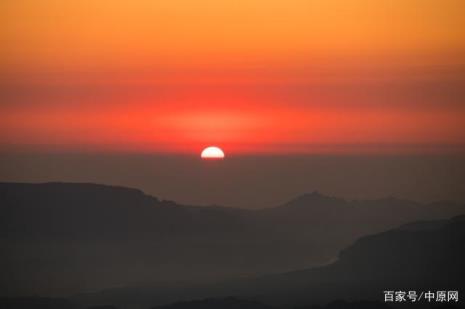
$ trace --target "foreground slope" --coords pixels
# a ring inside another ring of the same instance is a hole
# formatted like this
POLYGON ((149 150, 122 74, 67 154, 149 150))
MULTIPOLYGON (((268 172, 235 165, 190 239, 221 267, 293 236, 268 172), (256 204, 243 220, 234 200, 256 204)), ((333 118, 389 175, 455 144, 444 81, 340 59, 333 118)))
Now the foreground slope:
MULTIPOLYGON (((298 306, 309 306, 328 303, 338 299, 384 302, 384 290, 401 291, 414 290, 418 292, 452 290, 462 292, 465 288, 465 215, 448 220, 414 223, 374 235, 363 237, 341 252, 338 260, 326 266, 281 274, 270 275, 247 279, 223 282, 212 285, 144 286, 144 285, 110 290, 78 296, 76 299, 83 303, 94 304, 116 303, 128 308, 144 308, 183 300, 233 296, 256 301, 275 306, 289 307, 298 306)), ((429 309, 431 303, 419 303, 429 309)), ((455 305, 463 305, 462 301, 455 305)))

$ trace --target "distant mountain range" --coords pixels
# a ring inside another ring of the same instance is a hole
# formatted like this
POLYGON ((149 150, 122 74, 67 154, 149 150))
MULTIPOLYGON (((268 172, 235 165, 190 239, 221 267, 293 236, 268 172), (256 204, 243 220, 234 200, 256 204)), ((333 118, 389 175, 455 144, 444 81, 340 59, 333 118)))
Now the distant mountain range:
MULTIPOLYGON (((430 291, 465 291, 465 216, 459 216, 451 219, 431 222, 418 222, 377 234, 363 237, 347 248, 341 251, 338 260, 328 265, 299 271, 220 282, 208 285, 185 285, 160 287, 145 285, 114 289, 93 293, 80 295, 74 299, 84 304, 107 303, 117 304, 125 308, 153 308, 208 309, 223 302, 235 309, 236 299, 248 299, 251 307, 258 302, 257 308, 268 305, 280 308, 320 308, 318 304, 330 304, 322 307, 338 309, 349 308, 388 308, 392 305, 396 308, 399 303, 384 303, 384 291, 416 291, 418 295, 430 291), (175 304, 164 306, 160 304, 171 302, 175 304), (193 299, 205 299, 202 301, 188 301, 193 299), (334 301, 341 299, 347 301, 334 301)), ((464 302, 459 296, 459 303, 440 304, 423 299, 414 304, 402 304, 416 308, 463 308, 464 302)))
MULTIPOLYGON (((380 232, 410 222, 420 220, 438 220, 465 213, 465 205, 449 202, 422 204, 393 198, 353 201, 330 197, 315 192, 301 196, 283 205, 260 210, 250 210, 221 207, 187 206, 149 196, 136 189, 79 183, 46 183, 42 184, 0 183, 0 243, 3 251, 0 257, 0 291, 3 296, 28 295, 62 295, 119 286, 134 286, 148 281, 162 286, 177 285, 181 280, 186 284, 221 280, 301 269, 323 264, 335 259, 338 252, 361 236, 380 232)), ((350 257, 350 251, 345 251, 340 257, 350 257)))

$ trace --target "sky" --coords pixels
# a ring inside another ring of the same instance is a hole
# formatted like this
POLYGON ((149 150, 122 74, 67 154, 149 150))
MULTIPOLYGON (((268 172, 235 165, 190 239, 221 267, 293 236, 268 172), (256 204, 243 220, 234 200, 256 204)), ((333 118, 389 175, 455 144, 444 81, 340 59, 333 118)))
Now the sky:
POLYGON ((390 154, 465 153, 465 2, 460 0, 285 0, 238 0, 234 1, 192 0, 149 1, 31 0, 8 0, 0 2, 0 152, 48 152, 199 154, 205 146, 218 145, 229 155, 336 154, 390 154))

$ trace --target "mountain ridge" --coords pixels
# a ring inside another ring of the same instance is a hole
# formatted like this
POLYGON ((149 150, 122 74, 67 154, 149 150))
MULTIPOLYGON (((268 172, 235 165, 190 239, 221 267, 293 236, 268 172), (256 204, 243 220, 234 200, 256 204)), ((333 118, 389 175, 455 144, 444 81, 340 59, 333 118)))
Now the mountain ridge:
POLYGON ((337 256, 338 252, 361 236, 384 231, 412 221, 441 219, 450 216, 465 213, 465 205, 456 204, 418 205, 395 200, 352 202, 315 194, 305 197, 319 202, 309 203, 301 199, 292 207, 276 207, 259 210, 182 205, 147 195, 140 190, 85 183, 56 183, 36 184, 0 183, 0 244, 6 249, 0 259, 0 269, 5 275, 0 280, 5 296, 12 294, 66 295, 81 290, 92 290, 129 283, 150 281, 155 278, 159 281, 204 281, 288 271, 326 264, 337 256), (51 274, 57 279, 44 285, 41 278, 51 274))
POLYGON ((361 202, 390 202, 394 201, 399 202, 406 202, 418 205, 427 205, 448 203, 455 204, 465 204, 459 201, 447 200, 442 200, 427 202, 420 202, 408 199, 393 196, 389 196, 367 199, 349 199, 325 194, 317 190, 310 191, 290 198, 287 202, 277 205, 263 208, 253 209, 215 204, 196 205, 186 204, 181 204, 171 199, 163 199, 153 195, 145 193, 144 191, 137 188, 124 186, 125 185, 110 185, 91 182, 67 182, 61 181, 39 182, 10 182, 0 181, 0 187, 11 186, 39 187, 56 186, 65 188, 69 186, 78 186, 86 188, 96 188, 108 190, 112 189, 130 192, 153 199, 158 202, 165 203, 168 205, 210 208, 232 209, 257 211, 291 206, 296 203, 305 202, 330 201, 338 201, 348 203, 346 204, 361 202))

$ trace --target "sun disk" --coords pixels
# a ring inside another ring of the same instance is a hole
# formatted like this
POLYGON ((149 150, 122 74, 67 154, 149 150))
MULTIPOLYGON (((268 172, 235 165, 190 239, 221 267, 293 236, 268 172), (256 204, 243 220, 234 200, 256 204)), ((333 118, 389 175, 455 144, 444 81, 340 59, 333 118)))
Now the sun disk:
POLYGON ((223 159, 225 156, 223 151, 218 147, 214 146, 211 146, 204 149, 201 154, 201 158, 204 159, 223 159))

